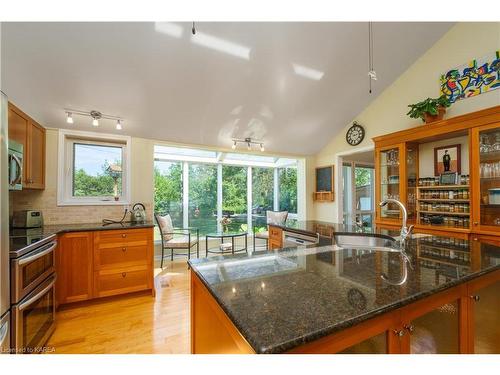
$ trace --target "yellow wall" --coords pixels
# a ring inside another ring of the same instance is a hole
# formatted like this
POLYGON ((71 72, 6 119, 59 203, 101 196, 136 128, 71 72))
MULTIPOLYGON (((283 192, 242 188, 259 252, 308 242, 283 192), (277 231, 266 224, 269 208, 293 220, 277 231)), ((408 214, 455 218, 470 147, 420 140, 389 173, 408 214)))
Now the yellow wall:
MULTIPOLYGON (((316 155, 316 166, 334 164, 337 153, 351 151, 373 145, 372 138, 373 137, 416 126, 422 124, 417 120, 411 119, 406 116, 408 104, 417 102, 428 97, 439 97, 439 75, 448 69, 461 65, 474 58, 481 57, 500 49, 500 23, 458 23, 448 32, 389 87, 385 90, 364 110, 349 123, 321 152, 316 155), (365 139, 359 146, 351 147, 345 142, 345 132, 354 120, 363 125, 366 131, 365 139)), ((500 105, 500 89, 459 101, 449 108, 446 117, 451 117, 486 108, 500 105)), ((332 203, 314 203, 314 217, 319 220, 336 221, 339 201, 336 193, 336 200, 332 203)))

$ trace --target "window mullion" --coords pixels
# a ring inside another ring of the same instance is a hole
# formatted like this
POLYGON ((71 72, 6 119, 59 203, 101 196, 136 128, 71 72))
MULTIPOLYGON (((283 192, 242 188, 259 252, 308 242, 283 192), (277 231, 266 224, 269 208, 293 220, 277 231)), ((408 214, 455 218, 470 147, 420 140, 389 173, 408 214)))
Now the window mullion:
POLYGON ((182 176, 183 182, 182 180, 183 192, 183 226, 184 228, 189 227, 189 163, 187 162, 183 162, 182 165, 182 176))
POLYGON ((222 182, 223 178, 222 168, 222 164, 218 163, 220 164, 217 164, 217 231, 221 231, 222 230, 220 220, 221 222, 222 216, 222 211, 223 193, 222 182))
POLYGON ((274 211, 279 211, 279 170, 278 168, 274 168, 274 172, 273 185, 274 183, 273 192, 273 207, 274 211))
POLYGON ((247 224, 248 232, 252 233, 252 225, 253 227, 252 218, 252 210, 253 200, 252 171, 252 167, 248 166, 250 167, 247 167, 247 224))

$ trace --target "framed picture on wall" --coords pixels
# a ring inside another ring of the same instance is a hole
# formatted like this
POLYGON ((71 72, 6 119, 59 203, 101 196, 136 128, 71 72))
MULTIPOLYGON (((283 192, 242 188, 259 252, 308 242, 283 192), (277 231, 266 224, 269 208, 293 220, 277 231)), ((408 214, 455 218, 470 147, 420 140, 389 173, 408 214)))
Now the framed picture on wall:
POLYGON ((455 145, 443 146, 434 148, 434 169, 435 177, 445 173, 461 173, 461 144, 453 144, 455 145))

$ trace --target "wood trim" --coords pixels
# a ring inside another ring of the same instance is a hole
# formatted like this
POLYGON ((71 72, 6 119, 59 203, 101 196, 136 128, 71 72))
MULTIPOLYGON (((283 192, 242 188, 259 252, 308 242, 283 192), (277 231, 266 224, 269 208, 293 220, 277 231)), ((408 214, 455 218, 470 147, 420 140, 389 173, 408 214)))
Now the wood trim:
POLYGON ((400 315, 398 309, 396 311, 379 316, 338 332, 309 343, 299 346, 287 352, 291 354, 332 354, 337 353, 367 339, 387 331, 387 337, 388 353, 399 353, 400 348, 399 343, 399 339, 392 333, 392 328, 396 329, 400 321, 400 315))
POLYGON ((489 124, 500 121, 500 105, 474 112, 435 122, 429 125, 422 125, 388 134, 371 138, 377 147, 383 147, 398 143, 402 141, 410 142, 433 137, 453 132, 464 131, 470 128, 489 124))
POLYGON ((195 273, 191 269, 190 273, 191 283, 191 354, 252 354, 256 352, 241 334, 228 317, 195 273))

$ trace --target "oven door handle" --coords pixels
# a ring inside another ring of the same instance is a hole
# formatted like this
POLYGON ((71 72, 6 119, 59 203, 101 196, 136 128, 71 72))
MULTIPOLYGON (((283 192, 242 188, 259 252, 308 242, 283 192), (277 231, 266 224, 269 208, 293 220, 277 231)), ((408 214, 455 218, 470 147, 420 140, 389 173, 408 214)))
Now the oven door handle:
POLYGON ((6 341, 8 329, 9 329, 9 322, 7 319, 4 324, 0 327, 0 348, 3 348, 4 346, 4 342, 6 341))
POLYGON ((28 257, 20 259, 18 262, 19 265, 23 265, 27 263, 31 262, 53 251, 56 246, 57 246, 57 242, 55 242, 48 248, 47 249, 28 257))
POLYGON ((18 310, 21 311, 23 310, 34 302, 35 302, 41 298, 44 294, 54 286, 55 282, 55 278, 54 278, 51 283, 38 293, 34 296, 28 300, 22 303, 18 306, 18 310))

